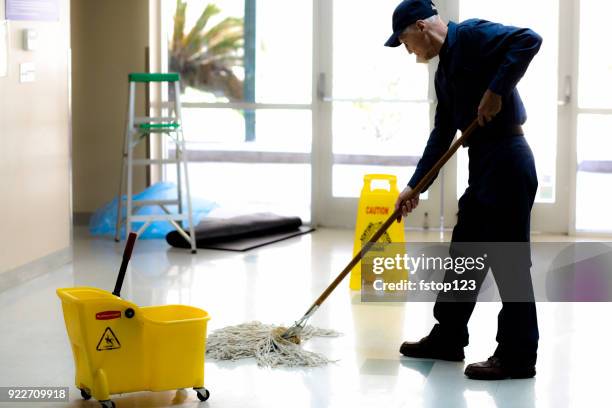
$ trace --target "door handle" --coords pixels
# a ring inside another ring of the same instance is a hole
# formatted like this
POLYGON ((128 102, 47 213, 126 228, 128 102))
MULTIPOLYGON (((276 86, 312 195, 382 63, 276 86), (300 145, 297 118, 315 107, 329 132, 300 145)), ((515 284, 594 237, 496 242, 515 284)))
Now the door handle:
POLYGON ((572 95, 572 79, 570 75, 566 75, 564 79, 564 82, 562 94, 562 98, 557 101, 558 106, 566 106, 570 104, 571 103, 572 95))

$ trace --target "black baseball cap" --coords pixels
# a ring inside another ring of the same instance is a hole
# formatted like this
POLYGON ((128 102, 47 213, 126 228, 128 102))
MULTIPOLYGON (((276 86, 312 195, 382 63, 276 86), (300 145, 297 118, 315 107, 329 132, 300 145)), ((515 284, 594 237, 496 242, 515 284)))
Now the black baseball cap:
POLYGON ((392 18, 392 25, 393 33, 384 45, 388 47, 396 47, 401 44, 399 37, 406 28, 419 20, 423 20, 432 16, 438 14, 437 10, 433 2, 429 0, 404 0, 395 8, 392 18))

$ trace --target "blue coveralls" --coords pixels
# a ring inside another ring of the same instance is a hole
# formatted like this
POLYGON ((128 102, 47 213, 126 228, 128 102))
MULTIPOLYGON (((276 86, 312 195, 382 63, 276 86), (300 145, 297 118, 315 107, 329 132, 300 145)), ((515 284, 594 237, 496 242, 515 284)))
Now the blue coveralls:
MULTIPOLYGON (((532 30, 507 26, 477 19, 472 19, 458 24, 449 21, 448 33, 439 55, 440 61, 435 77, 435 88, 438 101, 435 117, 435 125, 415 172, 408 185, 414 187, 423 176, 450 146, 457 129, 465 129, 475 119, 479 103, 487 88, 502 96, 502 109, 490 123, 474 132, 469 141, 469 185, 459 202, 458 220, 452 235, 452 242, 530 242, 530 214, 537 188, 537 177, 532 152, 524 137, 514 130, 526 121, 526 112, 516 87, 541 45, 542 38, 532 30)), ((502 295, 502 308, 498 317, 497 347, 495 355, 518 364, 535 364, 539 336, 535 302, 505 302, 502 295)), ((438 322, 430 334, 430 339, 451 347, 462 347, 468 344, 467 324, 475 305, 476 298, 461 302, 445 302, 439 295, 433 313, 438 322)), ((524 283, 525 290, 533 292, 530 271, 531 260, 528 254, 511 265, 491 259, 490 265, 501 294, 500 277, 524 283)))

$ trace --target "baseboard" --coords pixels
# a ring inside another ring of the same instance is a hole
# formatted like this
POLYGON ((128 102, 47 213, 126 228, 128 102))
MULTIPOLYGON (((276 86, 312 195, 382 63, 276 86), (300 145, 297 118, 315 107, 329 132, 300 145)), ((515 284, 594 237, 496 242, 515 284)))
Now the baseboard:
POLYGON ((77 212, 73 213, 73 225, 78 226, 85 226, 89 225, 89 222, 93 214, 94 213, 88 212, 77 212))
POLYGON ((0 272, 0 293, 6 290, 14 287, 43 275, 60 267, 71 262, 73 258, 72 246, 67 248, 60 250, 21 266, 4 272, 0 272))

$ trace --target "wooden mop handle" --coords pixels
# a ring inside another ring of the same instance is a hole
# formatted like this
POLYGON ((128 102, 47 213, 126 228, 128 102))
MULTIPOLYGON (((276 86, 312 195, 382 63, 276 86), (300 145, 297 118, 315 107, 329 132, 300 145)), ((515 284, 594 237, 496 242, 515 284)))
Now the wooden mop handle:
MULTIPOLYGON (((346 276, 370 249, 373 244, 377 242, 382 235, 401 214, 401 208, 397 208, 389 217, 377 231, 373 234, 369 240, 353 258, 344 269, 316 300, 311 308, 320 306, 346 276)), ((455 142, 451 146, 447 151, 433 166, 409 193, 405 200, 411 199, 419 195, 428 184, 433 180, 440 170, 454 154, 460 146, 464 145, 466 140, 479 125, 476 118, 455 142)))

